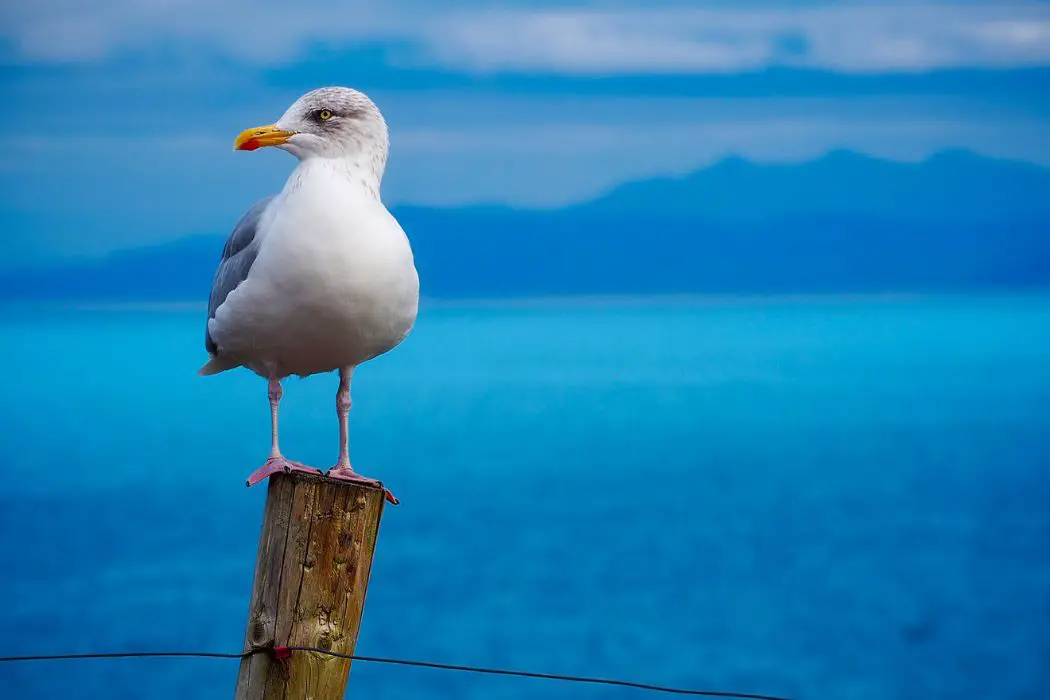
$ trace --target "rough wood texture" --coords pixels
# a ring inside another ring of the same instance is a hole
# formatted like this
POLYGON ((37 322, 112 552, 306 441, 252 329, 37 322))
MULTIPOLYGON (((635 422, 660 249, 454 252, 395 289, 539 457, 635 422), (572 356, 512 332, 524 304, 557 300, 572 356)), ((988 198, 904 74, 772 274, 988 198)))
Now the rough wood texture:
MULTIPOLYGON (((316 476, 294 473, 270 476, 248 619, 245 649, 272 644, 287 646, 312 646, 350 654, 354 653, 384 500, 383 491, 316 476)), ((339 700, 344 697, 351 661, 316 653, 296 651, 292 655, 287 679, 282 668, 266 654, 256 654, 242 660, 234 700, 339 700)))

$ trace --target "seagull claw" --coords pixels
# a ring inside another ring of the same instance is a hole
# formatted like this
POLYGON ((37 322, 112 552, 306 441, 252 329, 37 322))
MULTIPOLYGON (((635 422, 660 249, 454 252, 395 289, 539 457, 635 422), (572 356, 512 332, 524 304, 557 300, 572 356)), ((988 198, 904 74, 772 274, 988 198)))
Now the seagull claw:
POLYGON ((309 466, 301 463, 288 460, 279 454, 278 456, 270 457, 262 466, 251 474, 246 481, 246 486, 250 487, 264 480, 275 473, 279 473, 289 474, 295 471, 318 475, 322 474, 321 470, 309 466))

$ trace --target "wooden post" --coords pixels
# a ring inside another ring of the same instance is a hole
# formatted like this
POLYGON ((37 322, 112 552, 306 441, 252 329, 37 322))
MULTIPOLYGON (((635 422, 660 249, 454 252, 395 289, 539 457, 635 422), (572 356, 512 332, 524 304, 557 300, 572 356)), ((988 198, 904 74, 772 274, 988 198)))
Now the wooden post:
MULTIPOLYGON (((270 476, 245 637, 245 650, 268 645, 317 647, 352 655, 356 644, 384 501, 384 491, 314 475, 295 472, 270 476)), ((267 654, 258 653, 242 659, 234 700, 340 700, 344 697, 351 661, 314 652, 295 651, 290 657, 288 673, 267 654)))

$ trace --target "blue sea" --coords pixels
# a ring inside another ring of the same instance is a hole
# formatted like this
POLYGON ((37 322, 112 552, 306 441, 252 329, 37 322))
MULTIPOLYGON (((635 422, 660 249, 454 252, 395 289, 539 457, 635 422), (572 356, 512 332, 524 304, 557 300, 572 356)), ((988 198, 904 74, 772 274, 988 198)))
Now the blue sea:
MULTIPOLYGON (((403 501, 384 515, 357 653, 829 700, 1050 698, 1050 296, 613 300, 427 305, 407 343, 355 374, 350 453, 358 470, 382 479, 403 501)), ((162 649, 241 650, 265 490, 243 484, 269 451, 266 383, 244 370, 204 379, 194 374, 204 359, 202 309, 179 307, 23 307, 1 310, 0 493, 0 654, 162 649)), ((236 660, 113 660, 0 664, 0 698, 227 699, 233 696, 236 660)), ((638 691, 355 663, 348 695, 361 698, 584 699, 663 697, 638 691)), ((281 443, 290 458, 328 467, 336 458, 335 376, 286 381, 281 443)))

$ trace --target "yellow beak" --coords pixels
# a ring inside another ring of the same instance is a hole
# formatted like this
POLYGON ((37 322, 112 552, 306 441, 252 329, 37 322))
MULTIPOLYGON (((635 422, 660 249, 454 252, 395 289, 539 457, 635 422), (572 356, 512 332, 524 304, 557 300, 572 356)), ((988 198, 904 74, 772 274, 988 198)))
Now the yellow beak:
POLYGON ((285 143, 295 132, 284 131, 277 128, 275 124, 249 128, 241 133, 236 138, 233 146, 234 150, 252 151, 262 147, 279 145, 285 143))

